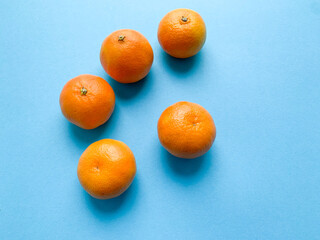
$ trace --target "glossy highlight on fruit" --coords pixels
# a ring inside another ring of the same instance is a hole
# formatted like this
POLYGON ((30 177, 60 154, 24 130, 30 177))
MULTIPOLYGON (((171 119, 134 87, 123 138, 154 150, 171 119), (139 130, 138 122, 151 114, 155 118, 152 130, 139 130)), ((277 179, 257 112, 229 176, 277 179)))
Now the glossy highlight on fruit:
POLYGON ((216 128, 213 119, 207 110, 198 104, 184 101, 178 102, 168 107, 161 115, 158 121, 158 135, 160 142, 164 148, 174 156, 182 158, 195 158, 203 155, 211 148, 216 136, 216 128))

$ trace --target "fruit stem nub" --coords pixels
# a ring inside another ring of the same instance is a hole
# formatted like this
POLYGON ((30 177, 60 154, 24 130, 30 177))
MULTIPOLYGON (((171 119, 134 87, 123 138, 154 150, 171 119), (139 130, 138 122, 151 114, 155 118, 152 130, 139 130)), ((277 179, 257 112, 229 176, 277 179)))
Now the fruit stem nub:
POLYGON ((188 18, 183 16, 182 16, 181 20, 184 22, 187 22, 188 20, 188 18))
POLYGON ((80 91, 81 93, 81 95, 86 95, 88 91, 84 86, 83 86, 80 91))
POLYGON ((125 37, 124 35, 120 35, 118 38, 118 41, 124 41, 125 37))

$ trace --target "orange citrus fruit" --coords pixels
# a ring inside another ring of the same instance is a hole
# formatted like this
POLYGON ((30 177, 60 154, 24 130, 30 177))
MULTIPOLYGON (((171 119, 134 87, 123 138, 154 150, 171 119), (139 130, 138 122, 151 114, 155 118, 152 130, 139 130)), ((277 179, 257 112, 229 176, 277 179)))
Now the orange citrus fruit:
POLYGON ((158 122, 158 136, 161 143, 166 150, 176 157, 185 158, 196 158, 206 153, 211 147, 215 139, 216 133, 216 128, 213 119, 207 110, 198 104, 184 101, 182 102, 178 102, 168 107, 161 115, 158 122))
POLYGON ((147 39, 140 33, 134 30, 126 29, 122 29, 124 30, 119 30, 112 33, 104 40, 101 47, 100 56, 100 60, 103 67, 106 72, 115 80, 121 83, 131 83, 136 82, 144 78, 149 72, 153 62, 153 51, 151 46, 147 39))
POLYGON ((115 103, 115 95, 112 88, 105 80, 100 77, 87 74, 80 75, 72 79, 65 84, 60 95, 60 105, 62 113, 69 121, 78 126, 85 129, 93 129, 105 123, 110 117, 114 109, 115 103))
POLYGON ((206 38, 206 27, 204 22, 201 16, 196 12, 192 10, 188 9, 176 9, 166 14, 160 22, 158 29, 158 39, 160 44, 164 50, 170 55, 177 58, 187 58, 192 56, 198 53, 203 46, 205 42, 206 38))
POLYGON ((99 199, 110 199, 118 196, 128 189, 135 176, 136 170, 136 164, 134 156, 129 147, 125 144, 123 142, 111 139, 104 139, 93 143, 84 151, 79 160, 77 171, 78 178, 83 188, 92 196, 99 199))

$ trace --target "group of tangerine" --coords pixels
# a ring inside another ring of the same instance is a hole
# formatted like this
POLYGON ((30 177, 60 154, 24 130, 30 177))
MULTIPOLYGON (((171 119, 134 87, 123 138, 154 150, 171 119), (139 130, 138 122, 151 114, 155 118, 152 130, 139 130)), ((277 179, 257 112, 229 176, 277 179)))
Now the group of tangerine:
MULTIPOLYGON (((136 173, 136 164, 134 155, 128 146, 123 142, 111 139, 104 139, 93 143, 84 151, 79 160, 77 171, 79 180, 84 189, 92 196, 99 199, 107 199, 116 197, 123 193, 131 184, 136 173)), ((174 156, 182 158, 196 158, 206 153, 211 147, 215 139, 216 131, 214 122, 208 111, 198 104, 184 101, 175 103, 167 108, 161 115, 158 122, 158 137, 164 148, 174 156)), ((72 123, 84 129, 93 129, 103 124, 110 118, 115 106, 115 95, 111 86, 103 79, 97 76, 85 74, 76 77, 67 82, 62 90, 60 97, 60 104, 63 115, 72 123)), ((153 60, 153 50, 147 39, 139 32, 127 29, 114 31, 103 41, 100 54, 100 61, 106 72, 115 80, 121 83, 133 83, 142 79, 149 73, 153 60)), ((187 58, 197 54, 205 43, 206 35, 206 28, 202 17, 195 11, 188 9, 177 9, 166 14, 159 24, 158 33, 158 40, 163 49, 170 55, 177 58, 187 58)))

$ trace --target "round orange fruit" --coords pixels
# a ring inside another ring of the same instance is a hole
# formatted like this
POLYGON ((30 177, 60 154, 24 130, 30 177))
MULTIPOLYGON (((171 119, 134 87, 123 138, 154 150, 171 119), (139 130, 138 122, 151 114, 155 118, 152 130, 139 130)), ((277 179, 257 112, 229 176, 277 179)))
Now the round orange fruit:
POLYGON ((114 109, 115 103, 115 95, 112 88, 105 80, 100 77, 87 74, 80 75, 72 79, 65 84, 60 95, 60 105, 63 115, 72 123, 84 129, 93 129, 105 123, 110 117, 114 109))
POLYGON ((92 144, 84 151, 79 160, 77 171, 78 178, 82 186, 92 197, 100 199, 110 199, 118 196, 128 189, 135 176, 136 170, 136 164, 134 156, 129 147, 125 144, 123 142, 111 139, 103 139, 92 144))
POLYGON ((160 22, 158 29, 158 39, 160 44, 164 50, 166 52, 170 55, 177 58, 187 58, 193 56, 199 52, 203 46, 205 42, 206 38, 206 27, 204 22, 201 16, 196 12, 192 10, 188 9, 176 9, 166 14, 160 22))
POLYGON ((196 158, 206 153, 211 148, 216 136, 216 128, 213 119, 207 110, 198 104, 184 101, 178 102, 168 107, 161 115, 158 122, 158 136, 161 143, 166 150, 176 157, 185 158, 196 158))
POLYGON ((112 33, 104 40, 101 47, 100 56, 100 60, 103 67, 106 72, 115 80, 121 83, 131 83, 136 82, 144 78, 149 72, 151 68, 153 61, 153 51, 151 46, 147 39, 140 33, 134 30, 126 29, 122 29, 124 30, 119 30, 112 33))

